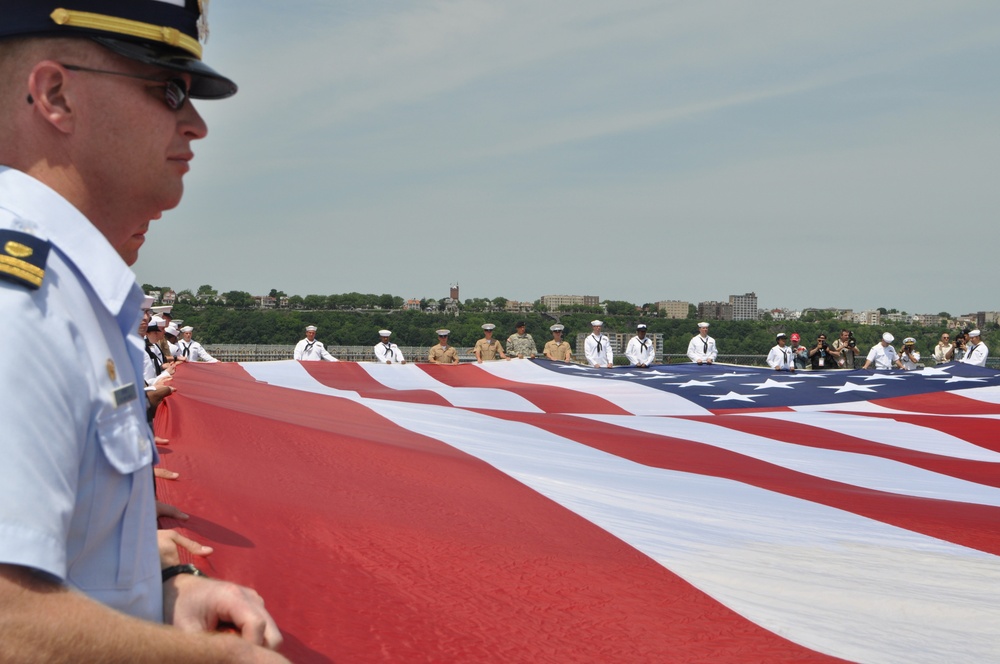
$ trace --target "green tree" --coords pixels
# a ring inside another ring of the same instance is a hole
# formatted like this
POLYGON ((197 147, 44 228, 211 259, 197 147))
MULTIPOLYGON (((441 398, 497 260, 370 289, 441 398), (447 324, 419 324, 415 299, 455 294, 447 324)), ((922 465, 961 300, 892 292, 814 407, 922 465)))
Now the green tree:
POLYGON ((196 293, 199 298, 214 298, 218 293, 211 285, 206 284, 199 286, 196 293))

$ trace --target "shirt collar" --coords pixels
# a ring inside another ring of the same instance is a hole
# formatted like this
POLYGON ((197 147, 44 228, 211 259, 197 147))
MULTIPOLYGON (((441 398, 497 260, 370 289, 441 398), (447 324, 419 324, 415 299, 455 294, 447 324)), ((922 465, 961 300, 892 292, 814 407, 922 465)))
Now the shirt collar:
POLYGON ((142 294, 133 273, 107 240, 86 217, 63 197, 45 184, 20 171, 0 165, 0 204, 26 223, 27 228, 20 229, 47 240, 78 270, 110 312, 117 317, 128 304, 138 314, 142 294))

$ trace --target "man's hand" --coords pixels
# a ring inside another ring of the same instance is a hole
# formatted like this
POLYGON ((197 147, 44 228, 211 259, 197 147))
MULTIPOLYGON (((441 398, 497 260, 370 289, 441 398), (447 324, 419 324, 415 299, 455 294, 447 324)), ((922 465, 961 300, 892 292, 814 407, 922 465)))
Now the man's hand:
POLYGON ((227 582, 186 574, 178 574, 163 584, 165 622, 187 632, 212 632, 227 624, 234 625, 244 640, 272 649, 277 649, 283 640, 275 622, 264 607, 264 601, 254 590, 227 582))

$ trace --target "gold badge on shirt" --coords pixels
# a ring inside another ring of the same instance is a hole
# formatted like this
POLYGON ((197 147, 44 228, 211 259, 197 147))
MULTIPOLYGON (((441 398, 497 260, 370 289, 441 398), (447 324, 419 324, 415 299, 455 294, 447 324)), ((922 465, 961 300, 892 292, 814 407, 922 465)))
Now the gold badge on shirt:
POLYGON ((116 376, 117 376, 115 364, 113 360, 109 358, 106 364, 107 373, 109 378, 112 382, 116 380, 116 376))

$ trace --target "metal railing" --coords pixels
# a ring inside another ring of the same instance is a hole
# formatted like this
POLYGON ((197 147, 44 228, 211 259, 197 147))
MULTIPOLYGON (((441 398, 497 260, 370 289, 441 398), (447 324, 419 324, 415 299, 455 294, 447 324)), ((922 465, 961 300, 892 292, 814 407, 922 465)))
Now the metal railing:
MULTIPOLYGON (((268 361, 293 359, 294 345, 266 345, 213 344, 204 346, 217 360, 233 362, 246 361, 268 361)), ((327 350, 339 360, 357 362, 374 362, 375 358, 372 346, 326 346, 327 350)), ((766 355, 754 354, 728 354, 718 356, 717 362, 755 367, 766 367, 766 355)), ((400 346, 400 350, 407 362, 427 362, 429 347, 400 346)), ((685 364, 691 362, 685 354, 665 354, 658 358, 658 363, 669 364, 685 364)), ((474 362, 475 358, 472 347, 456 347, 461 362, 474 362)), ((987 362, 987 367, 1000 370, 1000 358, 990 357, 987 362)), ((574 355, 574 361, 583 364, 585 359, 580 355, 574 355)), ((935 364, 931 356, 923 364, 929 367, 935 364)), ((863 362, 863 358, 858 358, 859 369, 863 362)), ((624 356, 616 356, 616 360, 624 359, 624 356)))

